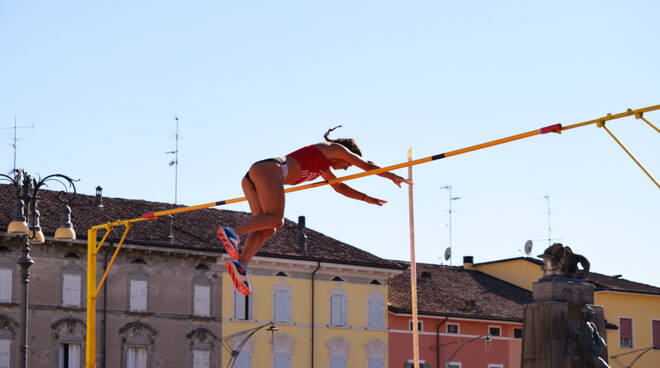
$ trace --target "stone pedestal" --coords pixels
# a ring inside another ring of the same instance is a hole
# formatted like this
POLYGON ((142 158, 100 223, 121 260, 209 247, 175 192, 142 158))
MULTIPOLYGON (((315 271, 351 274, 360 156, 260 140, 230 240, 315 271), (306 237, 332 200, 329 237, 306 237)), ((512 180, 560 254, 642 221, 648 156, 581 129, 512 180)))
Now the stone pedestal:
MULTIPOLYGON (((583 362, 573 363, 567 349, 569 336, 572 328, 578 324, 581 319, 581 310, 584 305, 589 305, 596 313, 595 323, 601 336, 605 336, 605 326, 602 307, 593 306, 593 284, 579 280, 554 276, 540 279, 533 287, 533 303, 526 305, 524 310, 522 360, 522 368, 580 368, 587 367, 583 362)), ((602 357, 607 361, 607 351, 602 357)))

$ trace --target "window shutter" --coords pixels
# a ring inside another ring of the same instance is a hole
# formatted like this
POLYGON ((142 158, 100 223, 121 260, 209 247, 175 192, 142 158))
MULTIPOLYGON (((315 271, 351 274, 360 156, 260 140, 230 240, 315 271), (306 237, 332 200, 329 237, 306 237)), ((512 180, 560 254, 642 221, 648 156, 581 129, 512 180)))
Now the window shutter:
POLYGON ((147 368, 147 349, 145 348, 139 348, 135 350, 137 350, 136 359, 136 368, 147 368))
POLYGON ((384 305, 382 301, 374 299, 368 300, 368 328, 384 328, 384 315, 383 313, 384 305))
POLYGON ((660 349, 660 321, 658 320, 653 320, 652 323, 652 335, 653 341, 652 341, 654 349, 660 349))
POLYGON ((291 322, 291 302, 292 296, 290 292, 286 292, 285 297, 284 306, 285 306, 284 310, 285 318, 285 322, 291 322))
POLYGON ((340 295, 334 295, 332 296, 331 297, 331 319, 330 324, 333 325, 338 326, 336 325, 341 325, 341 321, 342 299, 340 295))
POLYGON ((620 318, 620 335, 621 339, 631 339, 632 337, 632 320, 628 318, 620 318))
POLYGON ((209 368, 210 360, 210 351, 193 350, 193 368, 209 368))
POLYGON ((342 358, 338 357, 331 357, 330 360, 330 368, 346 368, 346 360, 342 358))
POLYGON ((245 319, 244 313, 245 309, 245 305, 244 304, 245 300, 239 292, 238 293, 236 289, 234 289, 234 318, 237 319, 245 319))
POLYGON ((283 313, 284 303, 283 296, 281 291, 275 291, 274 294, 274 315, 273 317, 276 322, 284 322, 284 311, 283 313))
POLYGON ((347 301, 345 296, 341 296, 341 307, 342 305, 341 314, 341 323, 340 323, 342 326, 347 325, 347 301))
POLYGON ((0 269, 0 302, 10 303, 12 294, 12 269, 0 269))
POLYGON ((210 287, 205 285, 194 285, 193 315, 204 316, 210 316, 210 287))
POLYGON ((130 280, 130 309, 134 311, 145 311, 147 308, 147 280, 130 280))
POLYGON ((370 358, 368 361, 368 368, 384 368, 384 362, 382 359, 376 358, 370 358))
POLYGON ((250 354, 245 352, 240 352, 235 361, 235 365, 233 365, 237 368, 251 368, 251 356, 250 354))
POLYGON ((81 346, 78 344, 68 344, 69 354, 68 353, 69 360, 68 367, 66 368, 80 368, 80 363, 81 359, 80 358, 81 346))
POLYGON ((11 340, 7 339, 0 339, 0 368, 10 368, 10 354, 11 340))
POLYGON ((290 368, 290 362, 291 360, 289 355, 288 354, 284 354, 278 353, 279 354, 274 354, 273 358, 273 368, 290 368))
POLYGON ((81 306, 81 275, 77 274, 63 274, 63 287, 62 289, 63 293, 62 300, 63 305, 72 306, 81 306))

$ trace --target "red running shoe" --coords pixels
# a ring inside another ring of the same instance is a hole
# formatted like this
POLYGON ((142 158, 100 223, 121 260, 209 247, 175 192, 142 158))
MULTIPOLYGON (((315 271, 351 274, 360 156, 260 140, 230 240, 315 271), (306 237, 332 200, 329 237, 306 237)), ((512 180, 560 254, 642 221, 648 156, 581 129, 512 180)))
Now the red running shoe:
POLYGON ((247 278, 247 270, 241 263, 236 260, 231 260, 226 263, 226 268, 237 290, 242 294, 248 296, 251 292, 251 288, 247 278))

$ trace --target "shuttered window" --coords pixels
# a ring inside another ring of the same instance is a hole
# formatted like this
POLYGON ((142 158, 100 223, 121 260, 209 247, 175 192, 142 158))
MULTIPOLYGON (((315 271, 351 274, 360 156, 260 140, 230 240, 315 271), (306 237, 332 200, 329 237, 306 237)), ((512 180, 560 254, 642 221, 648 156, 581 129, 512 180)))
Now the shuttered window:
POLYGON ((368 361, 368 368, 384 368, 384 363, 383 359, 377 358, 370 358, 368 361))
POLYGON ((210 316, 210 286, 206 285, 194 285, 193 292, 194 296, 193 305, 193 314, 199 316, 210 316))
POLYGON ((147 280, 130 280, 130 302, 129 309, 132 311, 147 311, 147 280))
POLYGON ((234 289, 234 318, 241 320, 252 320, 252 292, 250 295, 246 296, 234 289))
POLYGON ((384 301, 376 298, 372 298, 368 300, 368 328, 377 329, 384 329, 384 312, 385 308, 384 301))
POLYGON ((652 329, 653 347, 656 349, 660 349, 660 320, 653 320, 652 323, 652 329))
POLYGON ((291 292, 284 290, 275 290, 273 294, 274 299, 273 303, 274 307, 274 315, 273 317, 275 322, 284 322, 286 323, 291 322, 291 292))
POLYGON ((81 344, 59 344, 58 359, 58 368, 80 368, 81 356, 81 344))
POLYGON ((291 358, 289 354, 279 353, 277 353, 273 355, 273 368, 291 368, 291 358))
POLYGON ((62 302, 64 306, 81 306, 81 274, 64 274, 63 277, 62 298, 62 302))
POLYGON ((0 303, 10 303, 12 298, 12 269, 0 268, 0 303))
POLYGON ((632 318, 619 318, 619 323, 620 345, 623 348, 633 348, 632 318))
POLYGON ((193 368, 209 368, 210 366, 210 353, 209 351, 197 350, 193 350, 193 368))
POLYGON ((0 339, 0 368, 10 368, 11 354, 11 340, 7 339, 0 339))
POLYGON ((346 297, 343 295, 331 295, 331 313, 330 324, 334 326, 342 326, 346 325, 346 297))
POLYGON ((331 357, 330 360, 330 368, 345 368, 347 367, 346 363, 346 359, 345 359, 341 357, 331 357))
POLYGON ((246 352, 240 352, 235 361, 234 366, 236 368, 250 368, 252 367, 251 360, 251 354, 246 352))
POLYGON ((147 348, 131 347, 127 350, 126 364, 126 368, 147 368, 148 358, 148 352, 147 348))

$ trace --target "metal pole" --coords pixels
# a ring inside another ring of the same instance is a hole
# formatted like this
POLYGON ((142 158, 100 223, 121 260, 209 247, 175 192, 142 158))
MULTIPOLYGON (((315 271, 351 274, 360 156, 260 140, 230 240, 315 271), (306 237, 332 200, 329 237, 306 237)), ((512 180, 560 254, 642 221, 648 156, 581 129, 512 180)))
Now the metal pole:
POLYGON ((31 250, 28 235, 24 235, 25 242, 24 253, 17 263, 21 266, 22 272, 22 281, 24 285, 23 290, 22 318, 23 322, 22 336, 21 357, 21 368, 28 368, 28 353, 29 349, 28 342, 28 311, 29 307, 28 302, 28 287, 30 276, 29 267, 33 265, 34 261, 30 255, 31 250))

